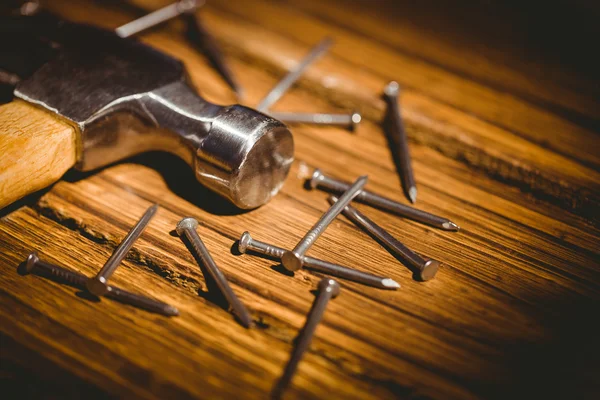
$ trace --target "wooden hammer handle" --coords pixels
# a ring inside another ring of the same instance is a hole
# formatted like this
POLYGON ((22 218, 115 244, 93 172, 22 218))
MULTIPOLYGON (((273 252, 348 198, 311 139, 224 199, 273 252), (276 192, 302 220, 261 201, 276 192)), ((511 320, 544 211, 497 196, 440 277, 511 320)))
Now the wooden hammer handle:
POLYGON ((63 174, 76 163, 76 129, 47 111, 21 100, 16 100, 10 103, 0 106, 0 209, 25 196, 49 185, 60 179, 63 174))

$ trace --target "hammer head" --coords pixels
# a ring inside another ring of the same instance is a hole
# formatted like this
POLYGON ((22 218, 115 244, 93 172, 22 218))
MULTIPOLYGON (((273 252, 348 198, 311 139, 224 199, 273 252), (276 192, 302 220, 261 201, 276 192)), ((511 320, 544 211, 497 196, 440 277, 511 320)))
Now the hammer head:
POLYGON ((202 99, 190 85, 184 68, 181 62, 133 39, 124 39, 109 31, 76 24, 65 24, 61 29, 63 47, 58 55, 17 86, 14 96, 49 110, 78 129, 79 134, 77 169, 88 170, 103 166, 144 151, 165 150, 180 156, 193 168, 199 181, 241 208, 255 208, 267 202, 282 186, 293 160, 293 141, 291 133, 282 123, 254 110, 239 105, 217 106, 202 99))

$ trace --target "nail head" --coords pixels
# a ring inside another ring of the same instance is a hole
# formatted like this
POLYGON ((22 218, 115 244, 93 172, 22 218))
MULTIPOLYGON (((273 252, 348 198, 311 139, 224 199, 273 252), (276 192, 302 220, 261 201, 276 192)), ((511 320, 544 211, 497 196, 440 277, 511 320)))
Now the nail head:
POLYGON ((238 248, 239 252, 243 254, 247 252, 248 246, 252 240, 252 238, 249 232, 245 231, 240 238, 238 245, 238 248))
POLYGON ((340 292, 340 286, 338 282, 336 280, 328 278, 323 278, 319 283, 318 287, 319 291, 329 291, 331 294, 332 298, 334 298, 338 296, 340 292))
POLYGON ((32 271, 35 266, 35 265, 39 260, 39 256, 38 258, 37 252, 33 251, 28 256, 26 262, 26 270, 29 274, 32 271))
POLYGON ((109 290, 106 279, 103 277, 95 277, 87 280, 86 285, 87 290, 94 295, 99 297, 105 295, 109 290))
POLYGON ((398 97, 400 88, 398 83, 394 81, 391 81, 386 85, 384 89, 384 93, 388 96, 393 97, 398 97))
POLYGON ((356 111, 352 113, 351 118, 352 125, 351 126, 351 130, 354 131, 355 131, 359 123, 361 122, 362 118, 361 114, 358 112, 356 111))
POLYGON ((286 251, 281 259, 283 266, 289 271, 293 272, 298 270, 302 268, 303 263, 301 257, 299 256, 293 252, 288 250, 289 251, 286 251))
POLYGON ((187 217, 183 219, 177 224, 176 230, 179 236, 181 236, 185 231, 189 229, 193 230, 197 228, 198 224, 197 220, 191 217, 187 217))
POLYGON ((432 279, 436 274, 439 268, 440 264, 440 262, 436 260, 428 260, 425 264, 423 268, 419 273, 419 277, 422 281, 426 281, 432 279))
POLYGON ((311 189, 313 189, 317 188, 318 184, 323 178, 324 176, 321 170, 317 168, 314 171, 309 182, 309 185, 311 189))

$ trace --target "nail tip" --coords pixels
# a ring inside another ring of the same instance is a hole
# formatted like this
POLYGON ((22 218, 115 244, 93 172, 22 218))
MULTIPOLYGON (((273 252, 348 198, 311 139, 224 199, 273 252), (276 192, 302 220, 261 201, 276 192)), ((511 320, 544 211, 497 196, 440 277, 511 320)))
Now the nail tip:
POLYGON ((253 327, 254 326, 254 322, 250 315, 245 313, 235 313, 234 311, 234 316, 238 321, 244 328, 249 329, 253 327))
POLYGON ((390 289, 397 289, 401 287, 401 285, 397 282, 390 278, 386 278, 381 281, 381 282, 384 287, 390 289))
POLYGON ((180 313, 178 309, 172 306, 167 306, 164 311, 164 313, 168 316, 179 316, 180 313))
POLYGON ((408 191, 408 197, 412 204, 414 204, 416 203, 417 195, 417 191, 416 187, 412 186, 408 191))
POLYGON ((152 206, 148 207, 146 211, 145 210, 145 215, 148 216, 153 216, 157 211, 159 207, 158 203, 154 203, 152 206))
POLYGON ((452 231, 459 231, 460 229, 460 227, 456 224, 450 221, 443 223, 443 227, 445 230, 452 231))

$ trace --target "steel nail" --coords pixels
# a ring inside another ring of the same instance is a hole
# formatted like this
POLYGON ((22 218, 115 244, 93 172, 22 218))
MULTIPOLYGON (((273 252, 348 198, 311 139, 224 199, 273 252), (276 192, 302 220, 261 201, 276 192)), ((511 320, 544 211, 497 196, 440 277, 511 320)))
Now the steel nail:
POLYGON ((340 292, 340 286, 334 279, 324 278, 318 283, 318 293, 311 310, 308 316, 305 324, 298 338, 290 359, 287 364, 283 374, 274 389, 272 394, 276 398, 280 397, 289 384, 297 369, 298 364, 306 350, 308 349, 316 328, 322 318, 329 300, 338 296, 340 292))
POLYGON ((133 36, 143 31, 151 28, 183 14, 192 12, 204 5, 205 1, 203 0, 180 0, 132 21, 115 29, 115 33, 120 37, 125 38, 133 36))
POLYGON ((347 127, 350 131, 354 131, 361 120, 361 116, 357 111, 350 114, 317 113, 279 112, 264 111, 273 118, 281 121, 285 123, 303 123, 321 125, 325 125, 342 126, 347 127))
POLYGON ((235 294, 229 285, 225 277, 214 261, 198 234, 196 230, 198 223, 194 218, 186 217, 179 222, 176 229, 179 236, 183 236, 188 240, 197 259, 205 266, 221 292, 228 302, 233 312, 237 317, 243 326, 247 328, 251 327, 253 323, 251 316, 247 309, 235 294))
MULTIPOLYGON (((387 247, 389 251, 401 258, 404 262, 416 275, 419 280, 426 281, 432 279, 436 274, 440 265, 439 261, 431 259, 426 260, 421 257, 408 248, 385 230, 353 207, 349 205, 344 208, 342 213, 355 224, 362 228, 381 242, 387 247)), ((330 196, 328 199, 330 203, 334 204, 338 201, 336 197, 330 196)))
POLYGON ((406 134, 402 120, 398 100, 400 88, 397 82, 391 81, 384 89, 384 95, 387 105, 387 113, 390 125, 386 127, 391 151, 406 195, 412 204, 416 202, 417 192, 411 161, 406 134))
MULTIPOLYGON (((449 231, 457 231, 460 229, 458 225, 445 218, 434 215, 397 202, 363 189, 358 195, 355 200, 382 210, 434 227, 449 231)), ((343 181, 324 175, 320 169, 315 169, 309 182, 309 185, 311 189, 320 188, 335 194, 340 194, 347 190, 351 185, 347 182, 343 181)))
POLYGON ((306 252, 330 224, 336 218, 346 205, 350 203, 358 194, 368 180, 368 176, 360 176, 353 184, 340 198, 340 200, 329 208, 305 235, 292 251, 286 250, 282 258, 282 263, 285 268, 291 271, 295 271, 301 268, 303 264, 303 258, 306 252))
MULTIPOLYGON (((363 272, 336 264, 306 256, 304 258, 303 268, 327 274, 344 279, 383 289, 397 289, 401 286, 395 281, 390 278, 386 278, 363 272)), ((249 250, 275 259, 280 260, 285 252, 285 249, 253 239, 249 232, 244 232, 241 237, 238 244, 238 249, 241 253, 245 253, 249 250)))
POLYGON ((264 112, 270 108, 270 106, 280 99, 283 95, 303 73, 307 67, 319 58, 330 48, 333 43, 333 39, 327 37, 313 47, 300 63, 295 66, 270 92, 262 99, 257 107, 258 111, 264 112))
MULTIPOLYGON (((33 252, 28 255, 25 268, 28 273, 42 273, 50 276, 74 286, 85 289, 88 278, 81 274, 47 262, 40 260, 36 252, 33 252)), ((109 285, 105 297, 140 308, 167 316, 174 316, 179 315, 179 311, 173 306, 142 296, 109 285)))
POLYGON ((33 16, 38 13, 41 9, 41 5, 39 4, 39 0, 30 0, 32 1, 27 1, 22 4, 20 8, 20 14, 24 16, 33 16))
POLYGON ((96 276, 88 280, 86 284, 87 290, 91 293, 97 296, 101 296, 108 292, 108 287, 107 282, 120 264, 134 243, 142 233, 158 209, 158 204, 154 204, 153 206, 149 207, 141 218, 131 229, 126 236, 114 251, 110 257, 96 276))

